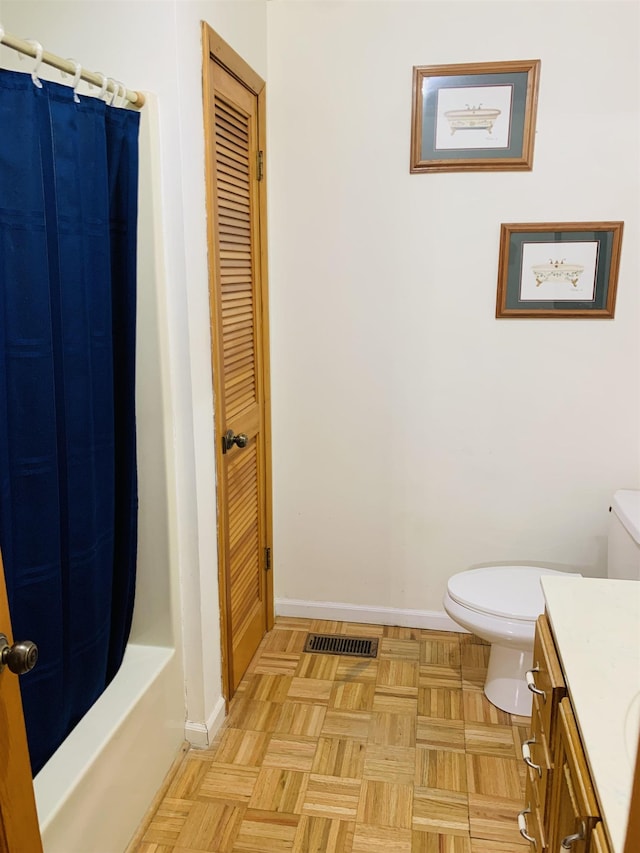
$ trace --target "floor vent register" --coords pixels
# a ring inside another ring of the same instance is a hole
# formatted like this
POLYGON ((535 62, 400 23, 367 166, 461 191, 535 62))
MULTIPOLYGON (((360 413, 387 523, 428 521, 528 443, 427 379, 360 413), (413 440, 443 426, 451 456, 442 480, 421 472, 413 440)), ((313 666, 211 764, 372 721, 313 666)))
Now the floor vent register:
POLYGON ((357 657, 376 658, 378 650, 378 639, 346 636, 333 634, 323 634, 309 633, 307 638, 304 651, 313 653, 343 655, 348 655, 357 657))

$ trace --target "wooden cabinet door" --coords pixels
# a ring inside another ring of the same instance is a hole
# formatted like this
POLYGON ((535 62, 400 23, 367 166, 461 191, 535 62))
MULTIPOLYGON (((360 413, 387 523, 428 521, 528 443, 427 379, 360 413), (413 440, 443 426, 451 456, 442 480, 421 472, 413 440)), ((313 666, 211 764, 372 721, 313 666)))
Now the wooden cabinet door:
MULTIPOLYGON (((42 849, 35 803, 18 678, 5 667, 0 674, 0 853, 41 853, 42 849)), ((6 635, 9 643, 13 643, 2 561, 0 556, 0 632, 6 635)))
POLYGON ((599 818, 599 810, 575 720, 569 700, 565 698, 561 702, 558 710, 554 778, 551 808, 550 850, 561 852, 563 840, 568 845, 571 838, 573 843, 567 848, 573 853, 586 853, 589 849, 590 835, 599 818))
POLYGON ((544 613, 537 619, 534 646, 533 670, 535 686, 538 692, 534 693, 534 699, 532 713, 538 713, 549 749, 553 751, 555 743, 555 725, 557 718, 557 707, 566 694, 566 687, 560 663, 548 620, 544 613))

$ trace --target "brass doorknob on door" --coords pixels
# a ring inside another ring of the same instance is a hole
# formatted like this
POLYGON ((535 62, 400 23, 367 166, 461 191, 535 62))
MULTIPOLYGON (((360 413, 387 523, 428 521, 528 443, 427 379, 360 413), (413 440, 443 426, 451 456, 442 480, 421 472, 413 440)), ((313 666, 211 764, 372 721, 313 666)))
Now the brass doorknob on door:
POLYGON ((223 437, 223 453, 225 453, 232 448, 234 444, 241 448, 243 448, 247 446, 249 440, 247 435, 242 433, 237 435, 236 436, 232 430, 228 430, 223 437))
POLYGON ((38 649, 35 643, 31 641, 19 641, 10 646, 6 635, 0 632, 0 672, 6 665, 11 672, 20 675, 28 672, 34 668, 38 659, 38 649))

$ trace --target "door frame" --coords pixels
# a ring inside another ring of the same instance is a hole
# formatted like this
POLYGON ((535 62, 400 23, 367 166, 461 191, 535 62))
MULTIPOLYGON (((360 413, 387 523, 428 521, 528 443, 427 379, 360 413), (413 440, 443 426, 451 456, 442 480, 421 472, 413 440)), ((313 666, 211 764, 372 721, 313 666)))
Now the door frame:
MULTIPOLYGON (((209 63, 214 62, 223 68, 257 97, 258 148, 263 154, 266 150, 266 83, 206 22, 202 20, 204 138, 205 142, 206 198, 212 377, 214 399, 214 425, 216 472, 222 472, 222 438, 225 429, 221 409, 215 402, 223 397, 222 376, 220 368, 220 350, 215 338, 213 295, 216 286, 215 239, 217 229, 214 180, 215 176, 214 146, 215 132, 209 106, 212 100, 213 86, 209 63)), ((259 274, 262 315, 259 319, 262 363, 264 467, 265 485, 265 518, 267 542, 272 544, 272 480, 271 407, 270 384, 267 245, 267 201, 266 178, 263 170, 262 179, 258 181, 259 250, 254 263, 259 274)), ((230 596, 225 569, 227 559, 226 540, 218 521, 218 572, 223 692, 227 705, 230 697, 231 632, 229 622, 230 596)), ((265 590, 266 626, 269 631, 274 623, 273 578, 273 549, 271 549, 270 570, 265 572, 265 590)), ((220 504, 226 499, 221 476, 216 477, 216 503, 218 520, 220 504)))

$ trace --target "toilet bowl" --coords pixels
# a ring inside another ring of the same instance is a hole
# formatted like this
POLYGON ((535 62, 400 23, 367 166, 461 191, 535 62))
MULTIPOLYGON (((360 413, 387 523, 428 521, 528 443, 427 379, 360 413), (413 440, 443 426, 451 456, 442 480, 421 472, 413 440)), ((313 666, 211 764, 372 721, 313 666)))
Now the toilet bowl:
POLYGON ((551 569, 527 566, 492 566, 458 573, 449 579, 443 602, 445 611, 456 623, 491 644, 491 649, 484 691, 490 702, 506 712, 530 717, 532 704, 532 695, 527 686, 526 673, 532 666, 535 626, 537 618, 544 610, 544 599, 539 579, 544 575, 568 574, 551 569))

